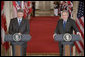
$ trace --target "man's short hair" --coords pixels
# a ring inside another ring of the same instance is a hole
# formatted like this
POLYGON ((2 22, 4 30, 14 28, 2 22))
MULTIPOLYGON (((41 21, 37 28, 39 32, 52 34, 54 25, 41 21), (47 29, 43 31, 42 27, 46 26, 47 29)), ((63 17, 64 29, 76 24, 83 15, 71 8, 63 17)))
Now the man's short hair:
POLYGON ((23 13, 24 12, 23 9, 18 9, 17 12, 22 12, 23 13))

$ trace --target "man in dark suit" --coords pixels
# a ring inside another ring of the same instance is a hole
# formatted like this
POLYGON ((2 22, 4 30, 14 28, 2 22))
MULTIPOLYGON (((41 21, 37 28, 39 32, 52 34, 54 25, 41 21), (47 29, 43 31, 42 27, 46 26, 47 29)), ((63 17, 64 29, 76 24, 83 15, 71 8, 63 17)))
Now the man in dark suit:
MULTIPOLYGON (((64 10, 63 12, 62 10, 61 18, 58 22, 55 32, 53 36, 53 38, 54 38, 56 34, 63 34, 68 33, 73 34, 73 30, 74 30, 78 33, 77 34, 81 36, 81 35, 76 25, 74 20, 69 18, 68 19, 69 15, 68 11, 64 10)), ((62 57, 63 53, 63 47, 60 41, 59 44, 60 54, 62 57)))
MULTIPOLYGON (((9 34, 13 34, 18 33, 19 35, 24 34, 29 34, 29 24, 28 20, 23 18, 23 11, 24 10, 20 9, 18 10, 17 11, 17 17, 12 19, 11 19, 9 27, 9 34)), ((17 44, 21 45, 22 47, 23 53, 22 51, 22 56, 27 54, 26 53, 27 42, 17 42, 17 44)), ((11 43, 13 51, 13 57, 15 55, 14 52, 14 45, 12 44, 16 44, 12 42, 11 43)))

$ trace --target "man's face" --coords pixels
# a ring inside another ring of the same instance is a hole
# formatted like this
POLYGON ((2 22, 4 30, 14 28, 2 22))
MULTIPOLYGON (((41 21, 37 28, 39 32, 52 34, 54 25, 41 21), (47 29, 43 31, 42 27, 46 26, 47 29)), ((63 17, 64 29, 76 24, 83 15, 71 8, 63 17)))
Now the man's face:
POLYGON ((22 18, 23 16, 23 12, 18 12, 17 15, 18 18, 22 18))
POLYGON ((64 12, 62 14, 62 19, 67 20, 68 18, 68 13, 64 12))

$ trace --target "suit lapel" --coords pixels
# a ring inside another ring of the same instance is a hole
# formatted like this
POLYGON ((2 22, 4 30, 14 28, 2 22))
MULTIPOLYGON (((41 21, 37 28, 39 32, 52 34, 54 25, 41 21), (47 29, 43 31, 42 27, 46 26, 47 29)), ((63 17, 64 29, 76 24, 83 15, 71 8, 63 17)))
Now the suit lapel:
POLYGON ((16 19, 16 25, 17 23, 16 27, 19 27, 19 24, 17 18, 16 19))

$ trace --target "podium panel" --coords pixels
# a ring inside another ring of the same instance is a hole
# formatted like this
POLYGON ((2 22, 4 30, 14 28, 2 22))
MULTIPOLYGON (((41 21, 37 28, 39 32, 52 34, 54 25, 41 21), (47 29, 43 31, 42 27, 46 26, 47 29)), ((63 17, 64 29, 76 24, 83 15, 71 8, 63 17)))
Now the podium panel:
MULTIPOLYGON (((20 56, 21 54, 21 46, 19 45, 15 45, 14 49, 15 47, 15 56, 20 56)), ((23 52, 23 51, 22 50, 22 52, 23 52)))
POLYGON ((68 45, 63 46, 65 47, 65 56, 70 56, 70 46, 68 45))

